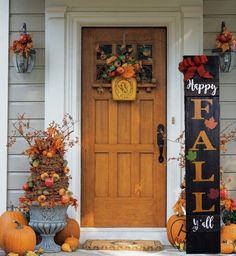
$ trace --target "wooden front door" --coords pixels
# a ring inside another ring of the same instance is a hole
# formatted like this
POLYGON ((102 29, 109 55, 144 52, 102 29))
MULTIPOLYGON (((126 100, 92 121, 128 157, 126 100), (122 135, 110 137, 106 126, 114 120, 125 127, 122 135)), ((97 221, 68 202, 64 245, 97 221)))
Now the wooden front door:
POLYGON ((82 158, 82 226, 87 227, 164 227, 166 222, 166 166, 158 162, 159 150, 157 143, 157 126, 161 124, 166 125, 166 28, 84 28, 82 35, 83 39, 82 52, 82 158), (133 101, 113 101, 111 91, 111 84, 104 82, 101 78, 100 72, 103 62, 100 55, 96 51, 97 46, 101 48, 104 55, 116 54, 125 40, 126 47, 131 47, 136 58, 142 61, 144 72, 138 86, 137 99, 133 101))

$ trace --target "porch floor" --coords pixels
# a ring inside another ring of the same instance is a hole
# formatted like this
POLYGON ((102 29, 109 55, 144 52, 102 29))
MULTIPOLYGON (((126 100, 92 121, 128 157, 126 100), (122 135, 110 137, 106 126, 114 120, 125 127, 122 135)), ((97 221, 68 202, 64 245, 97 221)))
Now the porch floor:
MULTIPOLYGON (((153 256, 158 255, 158 256, 162 255, 175 256, 182 256, 187 254, 185 252, 180 252, 172 247, 170 246, 166 246, 164 250, 159 252, 150 252, 130 251, 103 251, 95 250, 97 251, 87 250, 77 250, 76 252, 70 253, 66 253, 62 252, 58 253, 46 253, 42 255, 44 256, 153 256)), ((4 256, 6 254, 2 251, 0 251, 0 256, 4 256)), ((206 256, 211 254, 196 254, 200 256, 206 256)), ((197 255, 195 254, 188 254, 189 256, 197 255)), ((216 254, 219 255, 224 255, 222 254, 216 254)))
MULTIPOLYGON (((75 252, 71 253, 63 253, 63 252, 55 254, 44 254, 42 255, 49 256, 73 256, 77 255, 82 256, 153 256, 158 255, 158 256, 162 255, 175 256, 181 256, 186 255, 186 253, 184 252, 180 252, 172 247, 170 246, 166 246, 164 250, 159 252, 155 252, 127 251, 103 251, 95 250, 97 251, 87 250, 79 250, 75 252)), ((197 254, 200 255, 205 256, 208 254, 197 254)), ((195 254, 188 254, 189 255, 197 255, 195 254)), ((220 255, 222 254, 217 254, 220 255)))

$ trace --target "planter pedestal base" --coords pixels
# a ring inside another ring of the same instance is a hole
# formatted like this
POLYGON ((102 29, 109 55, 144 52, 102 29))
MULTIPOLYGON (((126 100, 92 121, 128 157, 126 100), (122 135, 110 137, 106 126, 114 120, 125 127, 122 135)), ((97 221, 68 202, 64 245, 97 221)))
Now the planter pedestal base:
POLYGON ((43 248, 45 252, 49 253, 50 252, 52 253, 56 252, 60 252, 61 251, 61 247, 55 243, 54 238, 55 234, 51 235, 41 235, 42 240, 41 241, 37 246, 36 244, 36 249, 43 248))

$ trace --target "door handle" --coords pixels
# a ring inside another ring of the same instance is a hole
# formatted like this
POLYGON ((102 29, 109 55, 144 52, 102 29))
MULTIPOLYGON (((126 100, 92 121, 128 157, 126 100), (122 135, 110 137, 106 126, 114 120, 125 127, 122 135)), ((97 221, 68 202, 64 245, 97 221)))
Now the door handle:
POLYGON ((159 157, 158 159, 159 163, 163 163, 164 161, 163 153, 164 147, 164 126, 163 124, 159 124, 157 128, 157 144, 159 148, 159 157))

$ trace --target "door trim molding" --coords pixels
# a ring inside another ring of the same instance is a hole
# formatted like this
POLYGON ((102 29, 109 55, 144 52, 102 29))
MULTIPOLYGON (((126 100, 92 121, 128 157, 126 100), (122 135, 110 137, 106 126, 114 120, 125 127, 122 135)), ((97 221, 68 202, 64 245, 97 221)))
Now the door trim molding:
MULTIPOLYGON (((193 48, 188 47, 185 52, 185 39, 191 44, 191 37, 184 37, 192 25, 192 28, 201 24, 202 12, 197 19, 192 7, 190 8, 195 18, 191 18, 180 11, 170 12, 157 11, 153 12, 97 12, 70 12, 66 13, 66 8, 53 8, 47 9, 46 20, 46 98, 45 106, 46 112, 45 118, 49 121, 55 120, 55 111, 50 112, 46 109, 54 109, 57 105, 57 112, 56 121, 62 118, 62 113, 68 112, 75 118, 76 122, 75 132, 81 137, 81 31, 82 27, 96 26, 103 27, 113 26, 152 27, 158 27, 162 26, 167 27, 167 132, 170 139, 176 139, 183 129, 184 117, 183 108, 184 104, 183 100, 182 79, 180 72, 178 72, 178 64, 181 59, 183 54, 187 53, 196 54, 201 54, 202 50, 200 42, 196 44, 194 40, 201 40, 202 36, 201 26, 198 30, 198 36, 192 36, 193 48), (61 43, 59 47, 54 48, 56 41, 51 39, 55 33, 60 33, 60 37, 64 37, 65 40, 61 43), (58 61, 56 56, 60 56, 60 60, 65 59, 65 66, 58 61), (56 77, 57 85, 55 89, 55 82, 51 81, 56 77), (175 124, 172 123, 172 116, 175 120, 175 124), (58 99, 55 95, 59 95, 60 103, 58 99)), ((155 234, 155 239, 160 239, 164 244, 168 243, 166 236, 165 228, 153 228, 149 229, 135 228, 124 229, 116 228, 82 228, 82 241, 88 238, 100 237, 109 232, 109 238, 124 238, 124 234, 131 239, 139 235, 148 239, 152 237, 152 233, 155 234)), ((172 208, 179 194, 179 187, 182 177, 180 168, 176 162, 172 161, 167 163, 167 218, 174 213, 172 208)), ((80 144, 67 153, 67 157, 70 164, 71 173, 73 177, 71 187, 75 197, 81 200, 81 190, 79 184, 81 184, 81 144, 80 144)), ((178 155, 179 148, 174 146, 170 141, 167 141, 167 158, 178 155)), ((80 210, 76 212, 71 210, 71 215, 80 221, 80 210)), ((199 5, 196 10, 199 11, 199 5)))

